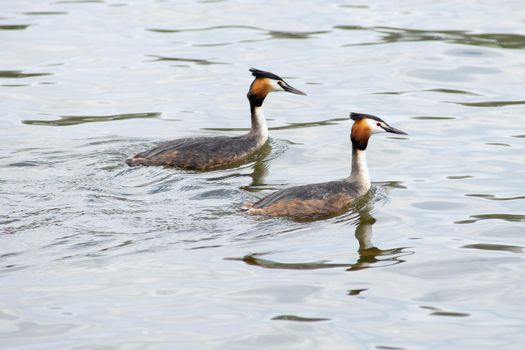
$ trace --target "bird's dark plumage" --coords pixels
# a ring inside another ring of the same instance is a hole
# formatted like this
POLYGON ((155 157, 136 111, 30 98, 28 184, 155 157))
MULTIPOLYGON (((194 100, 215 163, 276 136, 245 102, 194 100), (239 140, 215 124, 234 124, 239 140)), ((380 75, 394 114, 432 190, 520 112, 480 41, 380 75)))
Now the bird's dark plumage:
POLYGON ((259 214, 273 216, 287 216, 300 219, 305 218, 312 219, 324 217, 336 214, 352 203, 356 198, 362 195, 362 191, 358 184, 346 181, 334 181, 330 182, 305 185, 293 187, 276 192, 267 196, 250 206, 248 210, 250 214, 259 214))
POLYGON ((218 168, 229 165, 240 161, 258 149, 256 138, 246 135, 235 137, 227 137, 223 136, 217 137, 184 138, 164 143, 150 150, 138 154, 126 161, 127 164, 131 166, 141 165, 158 166, 164 165, 196 170, 204 170, 218 168))
POLYGON ((283 80, 282 78, 270 72, 259 70, 255 68, 250 68, 250 72, 252 72, 252 75, 257 78, 267 78, 277 80, 283 80))
POLYGON ((359 113, 351 112, 350 117, 352 120, 356 121, 367 118, 370 119, 372 119, 380 122, 384 122, 385 121, 376 116, 362 113, 359 113))

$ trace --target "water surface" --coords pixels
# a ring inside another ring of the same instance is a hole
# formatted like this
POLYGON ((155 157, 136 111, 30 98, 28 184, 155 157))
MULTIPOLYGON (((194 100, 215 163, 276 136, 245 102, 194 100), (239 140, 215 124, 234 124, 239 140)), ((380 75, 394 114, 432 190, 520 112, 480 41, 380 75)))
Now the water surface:
POLYGON ((3 0, 0 18, 0 277, 0 343, 7 349, 520 349, 523 343, 525 271, 524 150, 525 13, 521 1, 484 2, 414 1, 404 4, 385 1, 343 2, 101 0, 97 1, 3 0), (249 128, 249 109, 245 95, 250 82, 249 67, 271 70, 309 95, 273 94, 264 103, 272 140, 259 153, 240 167, 203 173, 161 168, 127 168, 125 158, 165 140, 193 135, 238 135, 249 128), (372 113, 407 132, 409 137, 374 136, 367 151, 373 186, 369 195, 343 216, 312 222, 247 217, 239 210, 242 204, 288 186, 339 179, 350 174, 349 111, 372 113))

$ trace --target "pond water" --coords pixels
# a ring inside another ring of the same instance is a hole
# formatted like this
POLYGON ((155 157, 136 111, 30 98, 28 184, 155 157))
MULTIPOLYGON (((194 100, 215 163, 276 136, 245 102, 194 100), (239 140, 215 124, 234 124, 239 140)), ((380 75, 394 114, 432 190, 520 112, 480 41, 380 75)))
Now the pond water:
POLYGON ((525 141, 525 13, 522 1, 332 1, 289 1, 3 0, 0 20, 0 345, 5 349, 522 349, 525 341, 525 173, 524 169, 525 141), (272 71, 309 95, 273 94, 264 102, 271 140, 258 155, 238 168, 205 172, 147 167, 128 168, 123 160, 162 141, 192 135, 237 135, 249 128, 249 107, 245 95, 251 80, 249 67, 272 71), (250 217, 239 211, 242 204, 288 186, 339 179, 350 174, 350 111, 374 114, 410 134, 406 137, 374 135, 367 152, 373 187, 369 194, 345 215, 313 222, 250 217))

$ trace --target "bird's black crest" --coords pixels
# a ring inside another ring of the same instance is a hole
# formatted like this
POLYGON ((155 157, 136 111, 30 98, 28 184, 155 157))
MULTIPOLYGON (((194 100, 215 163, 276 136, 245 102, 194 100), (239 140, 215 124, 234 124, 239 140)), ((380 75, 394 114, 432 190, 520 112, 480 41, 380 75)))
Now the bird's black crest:
POLYGON ((257 78, 267 78, 277 80, 283 80, 282 78, 270 72, 260 70, 253 68, 251 68, 249 69, 253 76, 257 78))
POLYGON ((384 122, 381 118, 380 118, 376 116, 367 114, 351 112, 350 117, 352 120, 356 121, 367 118, 370 119, 385 123, 384 122))

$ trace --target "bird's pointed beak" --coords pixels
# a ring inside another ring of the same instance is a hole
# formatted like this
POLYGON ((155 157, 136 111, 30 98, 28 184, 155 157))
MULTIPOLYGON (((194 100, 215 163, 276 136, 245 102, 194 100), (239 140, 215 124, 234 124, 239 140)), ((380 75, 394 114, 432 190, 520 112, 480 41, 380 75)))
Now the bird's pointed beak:
POLYGON ((283 89, 288 92, 295 94, 301 95, 305 95, 307 94, 293 87, 287 83, 283 81, 282 84, 280 84, 283 89))
POLYGON ((408 134, 396 128, 392 127, 388 125, 382 128, 387 132, 393 133, 395 134, 408 135, 408 134))

